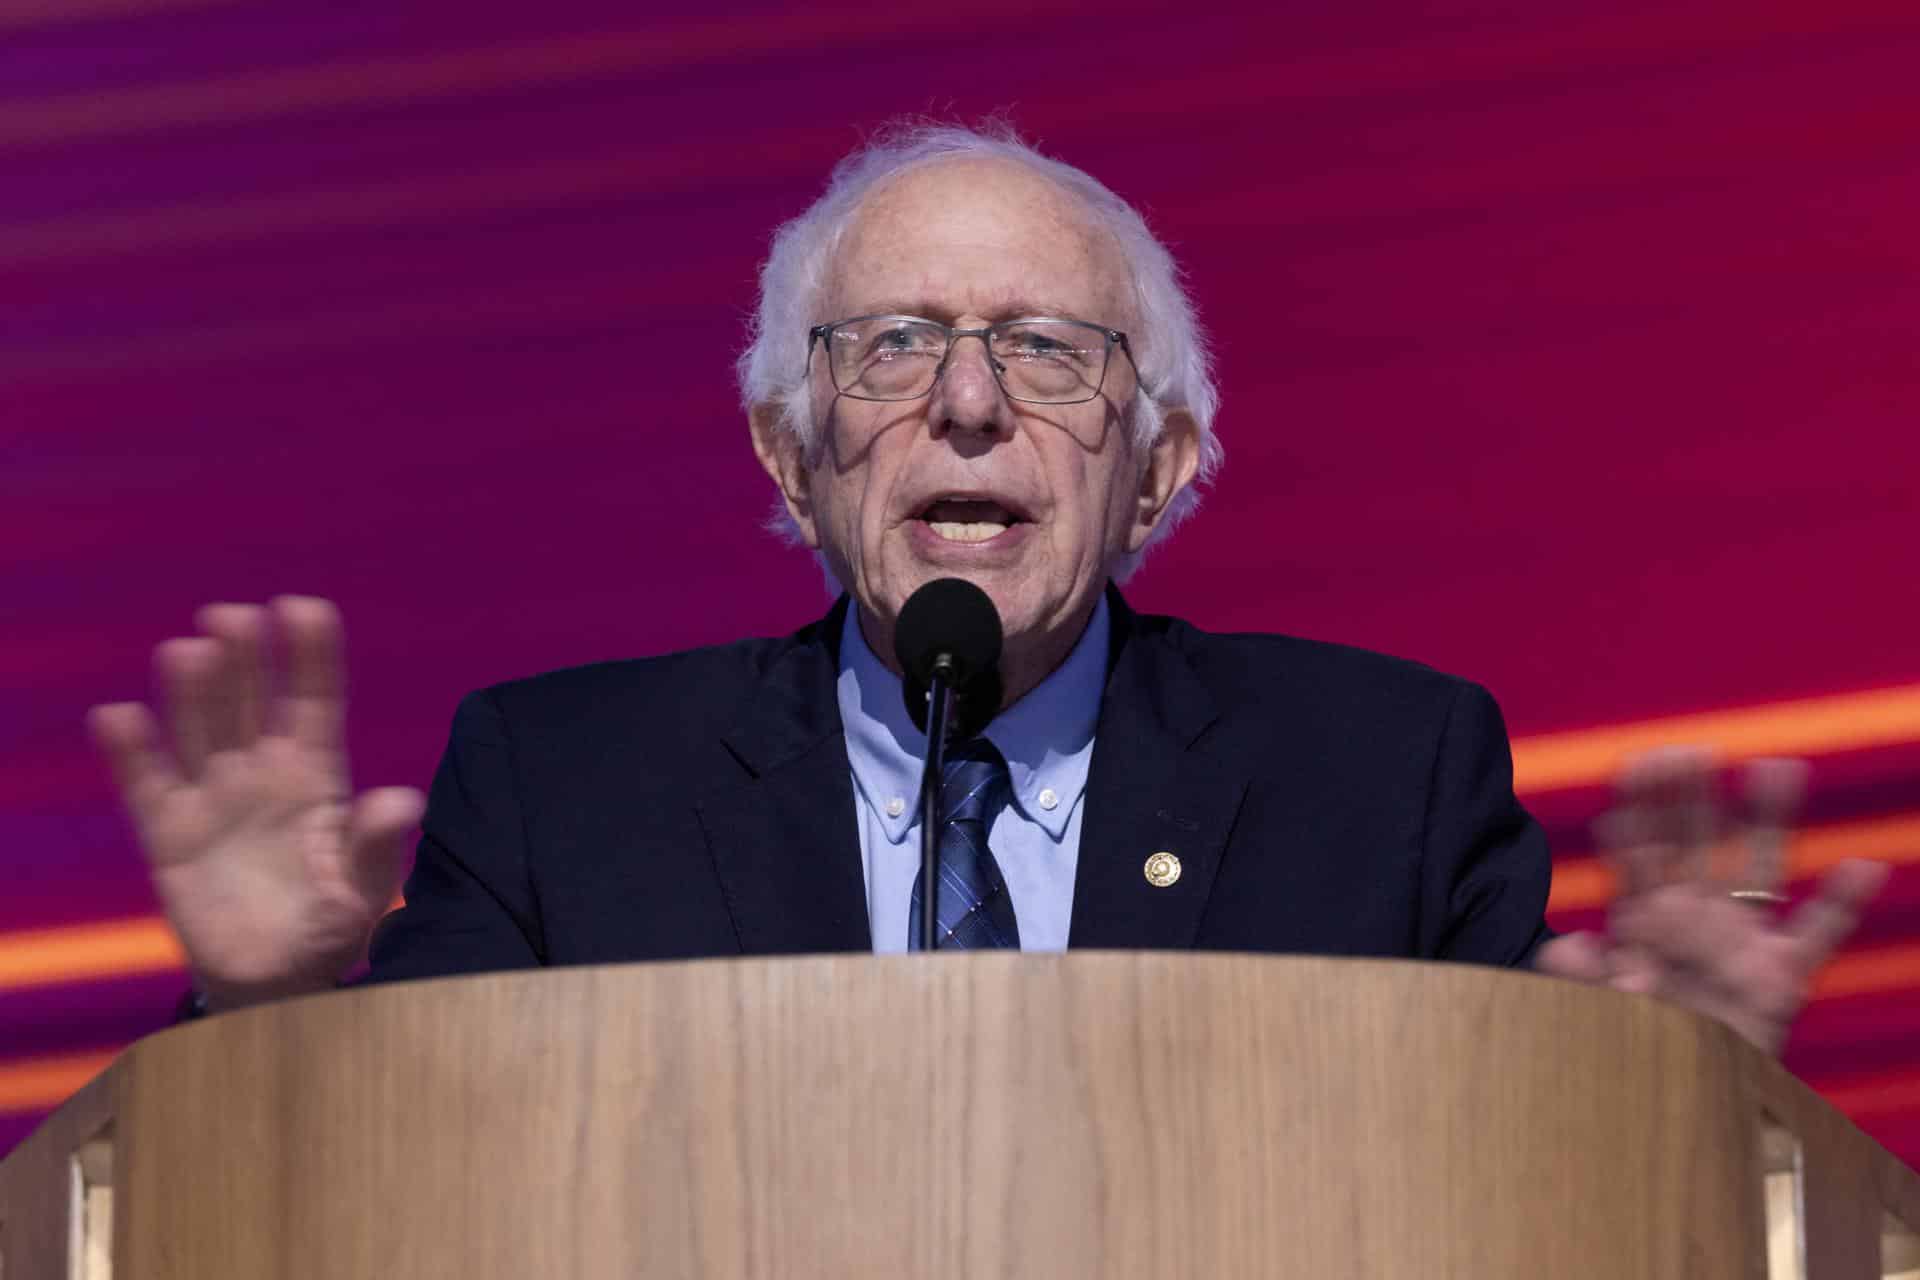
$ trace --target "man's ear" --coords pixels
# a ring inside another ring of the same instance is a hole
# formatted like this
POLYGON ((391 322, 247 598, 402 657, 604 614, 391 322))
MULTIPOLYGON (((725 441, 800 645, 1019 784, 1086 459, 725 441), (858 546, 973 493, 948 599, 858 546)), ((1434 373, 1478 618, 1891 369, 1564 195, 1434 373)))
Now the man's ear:
POLYGON ((1165 412, 1160 432, 1146 457, 1136 498, 1135 517, 1128 530, 1127 549, 1130 554, 1141 550, 1176 496, 1191 484, 1197 472, 1200 452, 1199 429, 1191 414, 1184 408, 1172 408, 1165 412))
POLYGON ((783 424, 784 412, 777 404, 763 402, 753 405, 749 413, 750 429, 755 453, 763 467, 779 489, 787 510, 808 547, 817 551, 819 544, 801 442, 795 433, 783 424))

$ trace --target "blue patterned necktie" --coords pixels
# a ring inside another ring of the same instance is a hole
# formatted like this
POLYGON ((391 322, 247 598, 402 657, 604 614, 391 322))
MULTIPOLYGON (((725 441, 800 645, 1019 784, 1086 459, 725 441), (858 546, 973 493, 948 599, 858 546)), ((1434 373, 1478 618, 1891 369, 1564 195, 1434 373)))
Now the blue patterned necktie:
MULTIPOLYGON (((937 904, 937 948, 946 949, 1019 948, 1019 935, 1012 901, 986 838, 993 821, 1012 795, 1007 764, 991 743, 978 737, 948 752, 942 774, 937 854, 941 880, 937 904)), ((924 873, 916 875, 911 896, 908 945, 910 950, 920 950, 924 873)))

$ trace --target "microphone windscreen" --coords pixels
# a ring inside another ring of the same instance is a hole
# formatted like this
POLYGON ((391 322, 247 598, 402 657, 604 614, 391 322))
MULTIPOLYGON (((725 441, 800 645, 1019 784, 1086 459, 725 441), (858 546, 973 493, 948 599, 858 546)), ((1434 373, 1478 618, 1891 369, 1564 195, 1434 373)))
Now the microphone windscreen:
POLYGON ((910 686, 926 686, 936 659, 942 652, 950 656, 955 666, 955 686, 964 686, 976 678, 997 669, 1003 638, 1000 618, 989 596, 977 586, 960 578, 942 578, 928 582, 912 594, 901 609, 895 632, 895 653, 910 686))

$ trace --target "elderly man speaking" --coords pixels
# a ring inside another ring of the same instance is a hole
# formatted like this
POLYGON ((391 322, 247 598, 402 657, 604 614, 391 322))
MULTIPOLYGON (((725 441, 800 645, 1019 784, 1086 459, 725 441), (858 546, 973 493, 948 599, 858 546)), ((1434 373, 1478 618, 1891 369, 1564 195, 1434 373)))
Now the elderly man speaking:
MULTIPOLYGON (((1543 923, 1550 864, 1542 833, 1513 797, 1504 725, 1480 688, 1404 661, 1278 636, 1208 634, 1176 619, 1136 615, 1114 587, 1194 506, 1197 486, 1221 461, 1206 347, 1172 259, 1133 210, 1096 180, 1000 132, 906 127, 843 161, 819 202, 779 231, 765 269, 752 344, 739 363, 753 442, 796 537, 815 550, 845 593, 824 618, 792 635, 554 673, 474 693, 462 703, 429 797, 398 787, 353 794, 343 750, 342 628, 333 607, 311 597, 205 607, 198 634, 159 649, 172 741, 137 703, 96 708, 92 717, 207 1005, 217 1010, 334 985, 369 951, 375 981, 531 966, 752 953, 909 949, 920 942, 920 825, 937 823, 939 945, 1212 949, 1412 957, 1520 966, 1662 994, 1724 1019, 1757 1043, 1777 1049, 1817 966, 1849 932, 1883 875, 1873 864, 1845 864, 1786 920, 1707 874, 1714 796, 1705 759, 1675 750, 1632 766, 1609 824, 1624 882, 1605 934, 1555 938, 1543 923), (1005 626, 999 709, 974 738, 953 744, 936 813, 922 812, 917 781, 927 743, 907 713, 892 637, 903 604, 919 586, 950 576, 982 587, 1005 626), (416 822, 423 833, 401 907, 386 919, 416 822)), ((1778 762, 1754 774, 1754 842, 1776 847, 1798 776, 1778 762)), ((1768 898, 1776 869, 1738 886, 1768 898)))

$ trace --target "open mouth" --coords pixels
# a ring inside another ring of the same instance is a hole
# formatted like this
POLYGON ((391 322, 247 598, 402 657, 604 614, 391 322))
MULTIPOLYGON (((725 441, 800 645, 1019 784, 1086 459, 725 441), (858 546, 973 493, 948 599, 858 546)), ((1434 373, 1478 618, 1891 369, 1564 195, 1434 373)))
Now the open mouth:
POLYGON ((1028 522, 1028 518, 1022 513, 992 500, 948 497, 936 500, 923 509, 917 518, 942 540, 959 543, 982 543, 1000 536, 1016 525, 1028 522))

